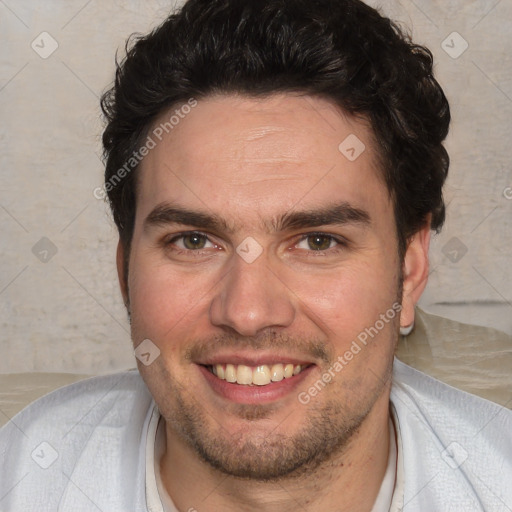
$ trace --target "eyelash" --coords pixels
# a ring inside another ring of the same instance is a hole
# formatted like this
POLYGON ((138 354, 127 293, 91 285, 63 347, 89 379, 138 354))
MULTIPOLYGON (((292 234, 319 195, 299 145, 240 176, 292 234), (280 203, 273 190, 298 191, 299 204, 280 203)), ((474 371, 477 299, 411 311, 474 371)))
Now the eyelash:
POLYGON ((337 253, 342 250, 347 248, 348 244, 347 240, 342 237, 322 232, 313 232, 302 235, 298 242, 294 244, 294 247, 303 241, 313 237, 320 237, 329 239, 331 243, 334 241, 337 245, 326 250, 320 250, 316 251, 314 250, 310 250, 306 251, 309 257, 324 256, 322 255, 337 253))
MULTIPOLYGON (((187 231, 173 236, 173 237, 165 241, 164 244, 167 247, 173 245, 177 241, 187 236, 197 235, 199 237, 203 237, 212 244, 216 247, 219 245, 211 241, 207 234, 199 231, 187 231)), ((175 247, 174 246, 173 251, 179 254, 184 254, 196 256, 201 256, 203 250, 181 249, 183 248, 175 247)))
MULTIPOLYGON (((322 232, 314 232, 303 234, 293 247, 295 247, 308 238, 317 237, 321 237, 330 239, 330 242, 334 241, 337 245, 322 251, 309 250, 305 250, 309 257, 323 256, 323 255, 336 253, 348 247, 348 241, 341 237, 322 232)), ((179 240, 187 236, 196 235, 200 237, 204 237, 218 249, 219 245, 214 243, 207 234, 199 231, 188 231, 180 233, 165 241, 164 244, 167 247, 173 245, 179 240)), ((174 247, 173 250, 177 253, 198 256, 202 255, 202 249, 192 250, 194 249, 185 249, 174 247)))

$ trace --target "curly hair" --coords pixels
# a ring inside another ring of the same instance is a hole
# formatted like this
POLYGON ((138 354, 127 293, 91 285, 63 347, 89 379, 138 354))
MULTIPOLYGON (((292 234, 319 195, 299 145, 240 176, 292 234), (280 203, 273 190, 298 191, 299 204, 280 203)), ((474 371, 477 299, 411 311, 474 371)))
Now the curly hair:
POLYGON ((450 114, 448 102, 433 74, 433 58, 429 49, 412 43, 411 38, 393 22, 359 0, 188 0, 179 11, 171 15, 149 35, 130 38, 126 45, 126 56, 117 66, 115 83, 102 97, 101 104, 107 123, 103 135, 106 192, 125 252, 129 253, 136 211, 136 165, 113 185, 112 180, 141 144, 155 120, 165 111, 178 104, 212 95, 233 93, 259 97, 280 92, 294 92, 328 99, 347 113, 369 120, 373 132, 380 165, 394 208, 399 253, 403 257, 410 237, 426 224, 431 213, 431 228, 439 231, 444 221, 445 211, 442 189, 449 168, 449 157, 442 143, 448 133, 450 114))

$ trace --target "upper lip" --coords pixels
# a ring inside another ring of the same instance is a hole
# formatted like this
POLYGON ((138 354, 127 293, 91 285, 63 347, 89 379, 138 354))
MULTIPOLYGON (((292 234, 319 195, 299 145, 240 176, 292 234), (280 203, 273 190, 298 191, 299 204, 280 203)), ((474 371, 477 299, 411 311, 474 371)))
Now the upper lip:
POLYGON ((264 353, 245 353, 241 351, 237 351, 236 353, 218 353, 196 361, 193 361, 197 364, 205 366, 211 366, 219 364, 227 364, 244 365, 254 367, 265 365, 282 364, 307 365, 315 364, 313 361, 300 357, 268 352, 264 353))

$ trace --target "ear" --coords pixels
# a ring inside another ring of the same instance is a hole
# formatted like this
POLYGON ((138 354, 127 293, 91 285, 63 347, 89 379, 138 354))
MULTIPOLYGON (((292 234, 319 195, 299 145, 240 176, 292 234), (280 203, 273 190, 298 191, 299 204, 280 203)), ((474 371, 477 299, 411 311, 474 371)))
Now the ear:
POLYGON ((428 280, 429 266, 428 254, 429 250, 431 229, 430 228, 430 218, 427 219, 426 225, 413 235, 409 242, 405 255, 403 263, 403 276, 402 309, 400 319, 400 327, 406 327, 411 326, 414 322, 414 308, 424 290, 428 280))
POLYGON ((121 291, 125 305, 128 307, 129 303, 129 299, 127 279, 127 274, 125 266, 126 264, 125 257, 125 253, 123 245, 120 239, 117 246, 116 261, 118 277, 119 282, 121 291))

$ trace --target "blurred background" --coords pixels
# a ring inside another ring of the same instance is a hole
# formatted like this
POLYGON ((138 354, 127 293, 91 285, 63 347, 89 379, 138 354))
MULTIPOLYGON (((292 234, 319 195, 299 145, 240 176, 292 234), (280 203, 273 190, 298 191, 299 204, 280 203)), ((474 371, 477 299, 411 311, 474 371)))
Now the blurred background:
MULTIPOLYGON (((115 265, 116 231, 105 202, 96 198, 93 191, 102 184, 100 96, 113 81, 115 53, 122 59, 126 38, 133 32, 146 33, 164 19, 180 2, 149 0, 0 0, 0 231, 0 373, 27 372, 105 373, 135 366, 126 313, 119 293, 115 265)), ((434 54, 437 77, 450 101, 453 119, 447 146, 452 162, 445 195, 448 206, 446 226, 432 241, 430 282, 420 304, 424 310, 459 321, 492 327, 512 335, 512 135, 512 0, 383 0, 367 2, 409 29, 416 43, 427 45, 434 54)))

